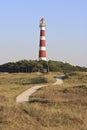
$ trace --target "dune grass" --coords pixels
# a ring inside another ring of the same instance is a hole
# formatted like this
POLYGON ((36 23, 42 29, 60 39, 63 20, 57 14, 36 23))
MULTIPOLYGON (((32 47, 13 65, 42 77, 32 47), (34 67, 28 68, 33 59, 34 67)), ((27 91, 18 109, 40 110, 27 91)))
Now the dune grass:
POLYGON ((83 72, 79 73, 75 72, 68 75, 68 77, 63 81, 65 82, 61 85, 57 85, 53 86, 52 83, 55 82, 55 78, 53 78, 57 75, 61 75, 61 73, 48 73, 50 74, 33 73, 28 74, 22 73, 15 74, 1 73, 0 76, 0 130, 51 130, 66 130, 64 129, 71 130, 87 130, 87 73, 83 72), (25 90, 35 85, 36 84, 44 84, 42 83, 46 83, 50 84, 35 93, 30 97, 30 103, 17 104, 15 101, 16 96, 25 90))

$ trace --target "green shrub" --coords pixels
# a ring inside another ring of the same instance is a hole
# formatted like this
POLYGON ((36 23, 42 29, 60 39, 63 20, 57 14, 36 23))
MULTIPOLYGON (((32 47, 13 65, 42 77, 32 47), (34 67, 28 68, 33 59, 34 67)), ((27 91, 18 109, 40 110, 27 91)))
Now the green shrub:
POLYGON ((44 83, 48 83, 46 78, 44 77, 38 77, 31 79, 31 84, 37 84, 44 83))

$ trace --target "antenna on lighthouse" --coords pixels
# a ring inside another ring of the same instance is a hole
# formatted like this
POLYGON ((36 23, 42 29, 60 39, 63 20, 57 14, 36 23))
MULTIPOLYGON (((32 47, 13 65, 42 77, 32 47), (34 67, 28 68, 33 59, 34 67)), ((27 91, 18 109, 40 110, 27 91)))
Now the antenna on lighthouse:
POLYGON ((39 51, 39 61, 42 60, 46 61, 46 33, 45 35, 46 24, 44 19, 43 17, 40 21, 40 38, 39 51))

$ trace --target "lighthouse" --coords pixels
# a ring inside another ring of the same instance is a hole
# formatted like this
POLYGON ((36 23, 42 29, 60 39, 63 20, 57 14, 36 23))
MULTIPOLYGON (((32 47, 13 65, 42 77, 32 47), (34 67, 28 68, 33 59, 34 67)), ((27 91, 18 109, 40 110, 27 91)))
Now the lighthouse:
POLYGON ((45 35, 46 24, 44 19, 43 17, 40 21, 40 37, 39 50, 39 61, 42 60, 46 61, 46 33, 45 35))

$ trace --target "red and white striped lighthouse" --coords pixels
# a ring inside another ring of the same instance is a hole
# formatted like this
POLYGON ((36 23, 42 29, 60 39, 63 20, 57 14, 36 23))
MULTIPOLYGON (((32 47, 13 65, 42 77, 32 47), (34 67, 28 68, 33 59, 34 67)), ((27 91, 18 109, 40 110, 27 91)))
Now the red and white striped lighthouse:
POLYGON ((39 60, 45 60, 46 62, 46 39, 45 30, 46 26, 44 18, 43 17, 40 21, 40 38, 39 51, 39 60))

